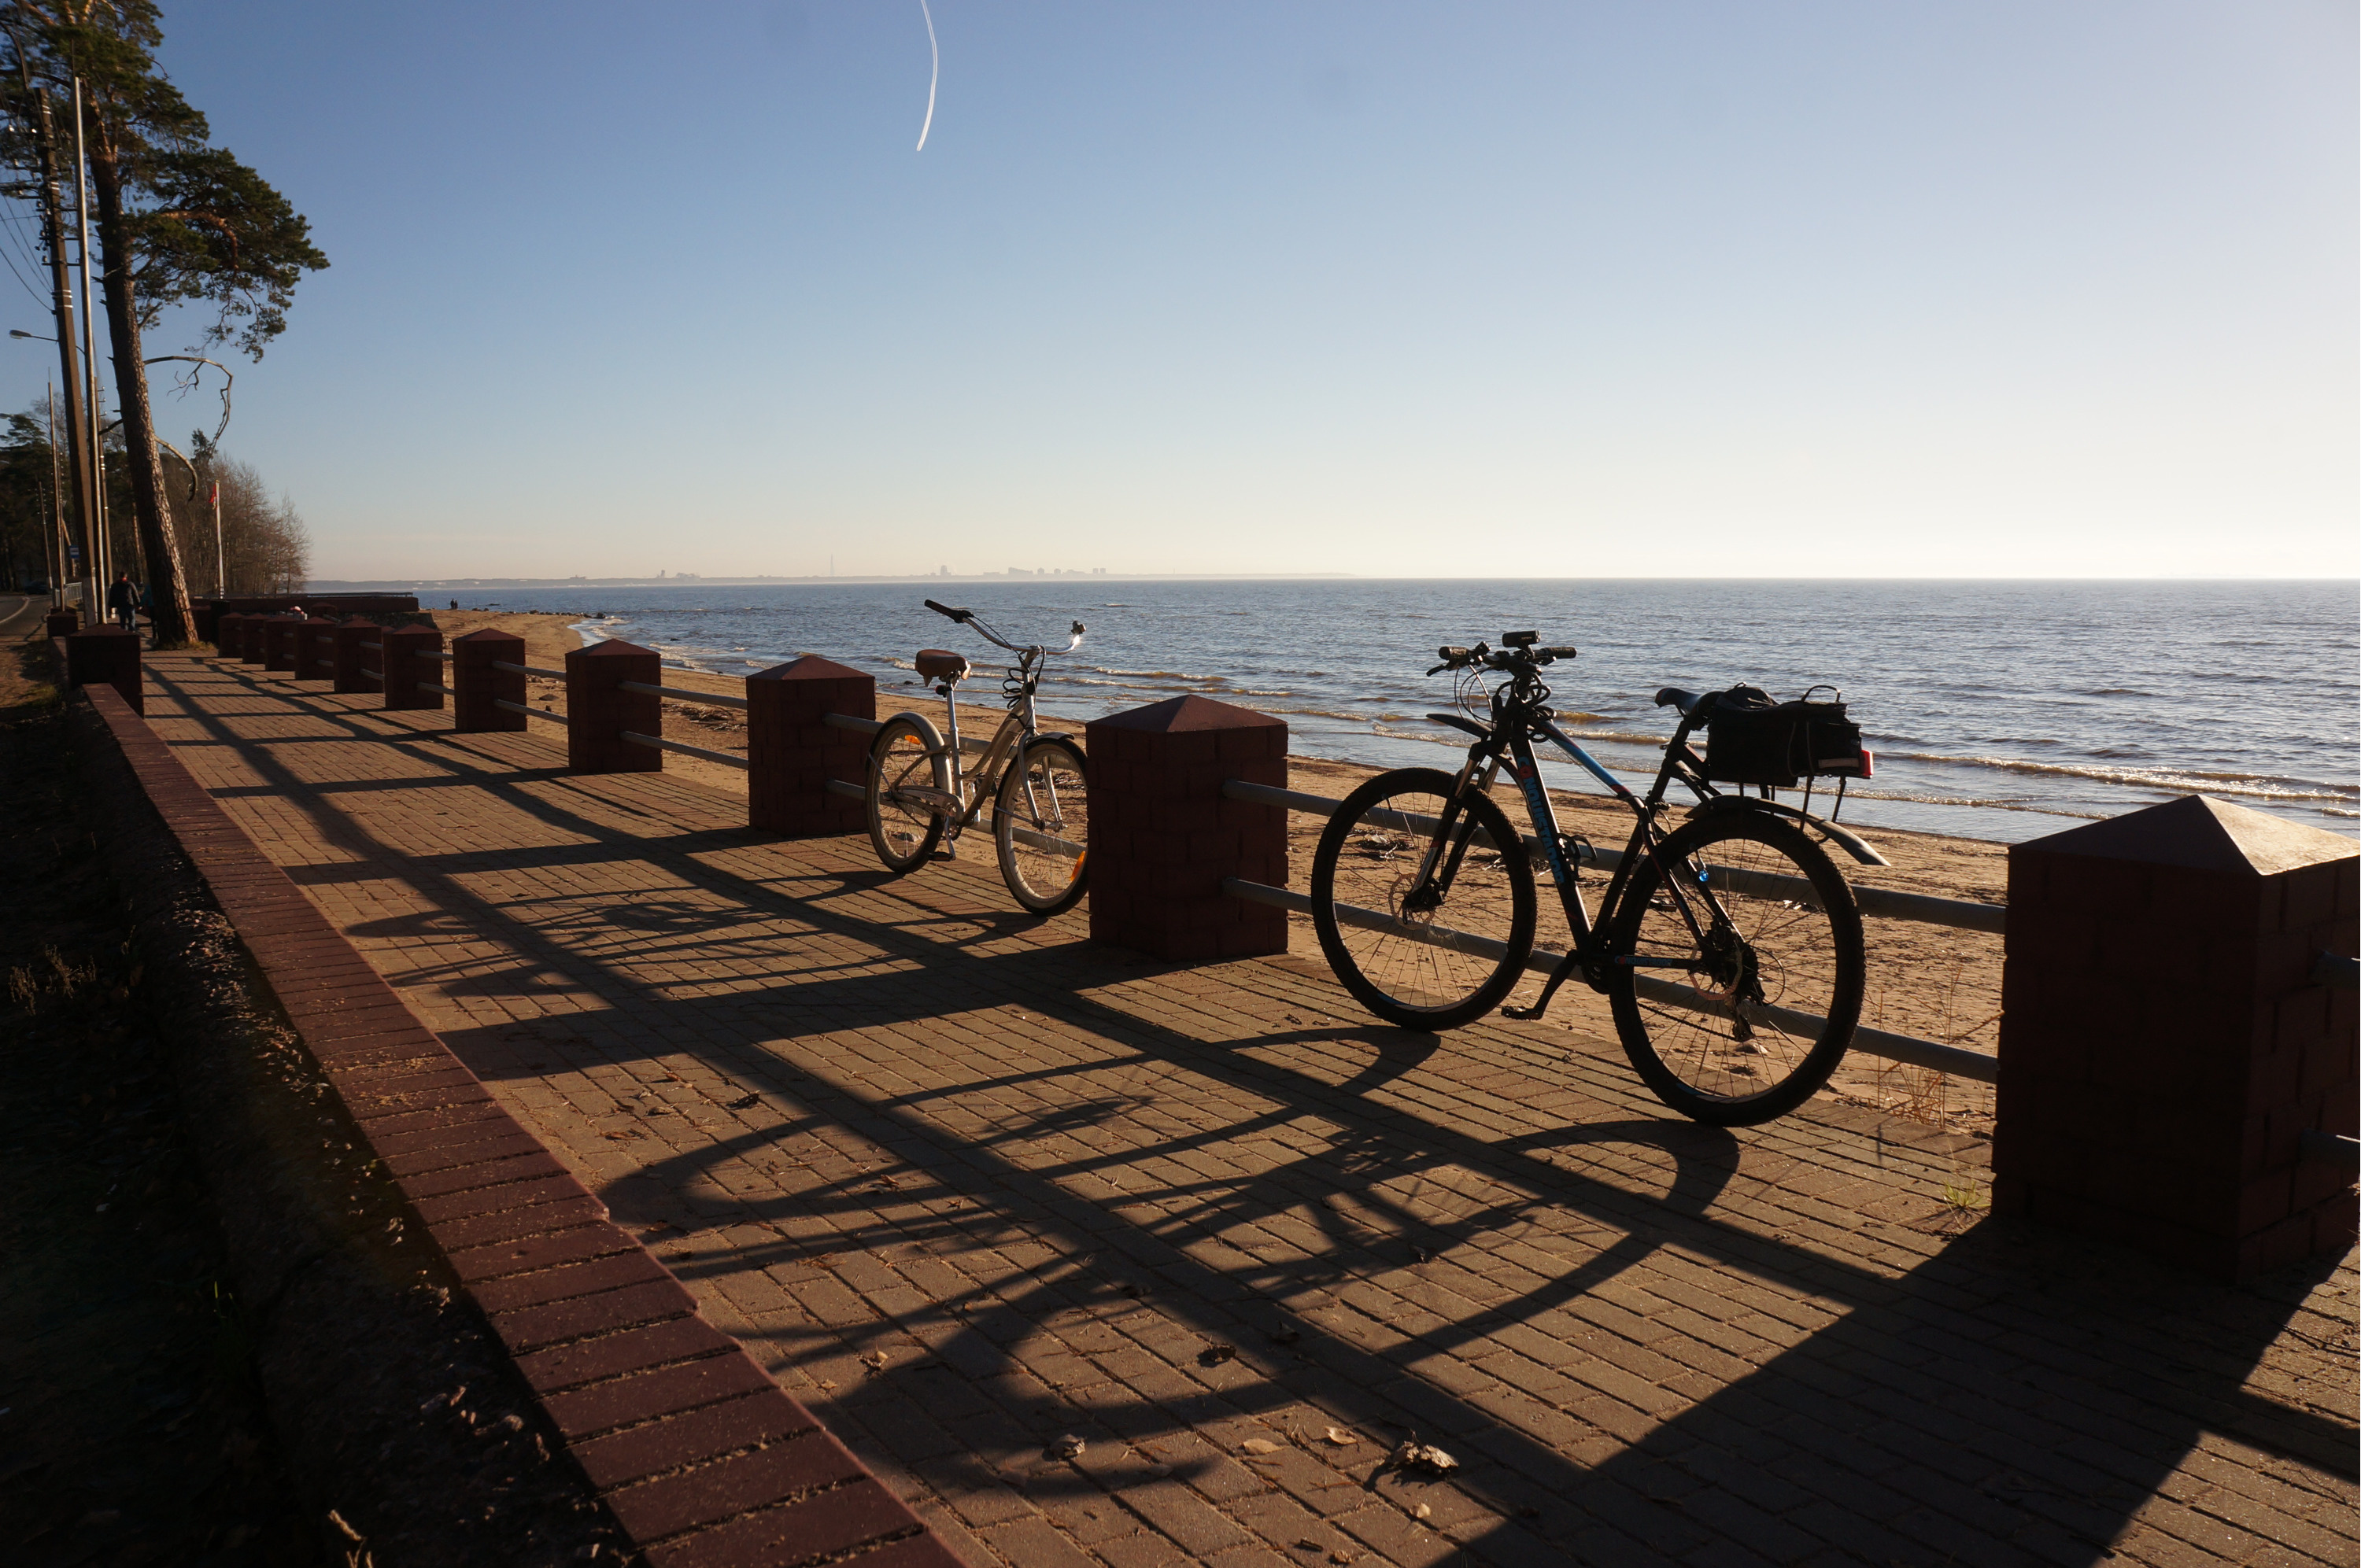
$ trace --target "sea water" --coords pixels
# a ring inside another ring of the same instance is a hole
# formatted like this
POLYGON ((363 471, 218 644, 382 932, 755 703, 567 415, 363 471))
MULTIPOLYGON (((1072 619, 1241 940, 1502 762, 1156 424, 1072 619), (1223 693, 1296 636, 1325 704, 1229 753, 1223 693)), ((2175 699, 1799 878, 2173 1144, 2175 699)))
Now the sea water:
MULTIPOLYGON (((1191 692, 1284 718, 1298 753, 1383 765, 1454 765, 1466 740, 1422 716, 1453 707, 1453 678, 1424 675, 1436 650, 1527 628, 1581 652, 1547 672, 1565 729, 1616 774, 1639 784, 1653 775, 1674 718, 1652 700, 1663 685, 1705 691, 1745 681, 1784 700, 1819 684, 1839 689, 1876 756, 1875 778, 1849 787, 1843 819, 2015 842, 2193 792, 2350 833, 2361 803, 2361 607, 2354 582, 1390 581, 1367 579, 1128 581, 1096 576, 950 582, 460 590, 462 606, 574 614, 585 633, 653 646, 676 667, 742 674, 815 652, 877 676, 881 715, 909 706, 941 714, 910 667, 920 646, 965 652, 979 671, 963 691, 988 710, 1005 655, 922 605, 927 597, 977 609, 1012 641, 1063 646, 1071 620, 1090 628, 1080 650, 1050 661, 1041 707, 1067 724, 1191 692)), ((1551 770, 1555 785, 1598 787, 1570 765, 1551 770)), ((421 589, 422 606, 446 604, 450 591, 421 589)))

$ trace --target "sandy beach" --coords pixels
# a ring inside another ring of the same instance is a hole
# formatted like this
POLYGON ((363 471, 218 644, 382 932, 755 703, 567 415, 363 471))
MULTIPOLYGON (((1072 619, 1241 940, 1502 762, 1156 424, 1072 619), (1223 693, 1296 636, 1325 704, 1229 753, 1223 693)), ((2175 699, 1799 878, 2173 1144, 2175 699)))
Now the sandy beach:
MULTIPOLYGON (((1913 922, 1867 919, 1869 983, 1862 1022, 1870 1026, 1988 1052, 1996 1048, 2000 996, 2002 938, 1913 922)), ((1859 884, 1983 902, 2004 902, 2007 850, 2004 844, 1879 828, 1865 835, 1892 865, 1868 868, 1839 857, 1848 877, 1859 884)), ((1828 1091, 1858 1103, 1964 1133, 1989 1135, 1993 1115, 1993 1089, 1857 1054, 1848 1060, 1828 1091)), ((529 664, 555 668, 581 641, 569 615, 437 609, 433 618, 448 637, 489 627, 524 637, 529 664)), ((728 708, 666 700, 665 734, 715 750, 743 751, 746 738, 742 716, 728 708)), ((1620 848, 1631 831, 1629 812, 1599 796, 1557 792, 1553 796, 1563 828, 1587 835, 1602 846, 1620 848)), ((1379 769, 1298 755, 1290 759, 1291 788, 1339 797, 1379 769)), ((1553 1003, 1551 1021, 1565 1028, 1614 1034, 1604 998, 1570 986, 1553 1003)), ((746 787, 742 771, 669 752, 664 767, 683 777, 741 795, 746 787)), ((1303 892, 1323 819, 1297 813, 1290 821, 1290 886, 1303 892)), ((736 696, 743 686, 736 677, 667 669, 664 685, 736 696)), ((529 683, 531 703, 565 711, 563 683, 536 677, 529 683)), ((1566 939, 1552 900, 1544 897, 1540 942, 1554 948, 1566 939)), ((1318 947, 1308 916, 1294 916, 1293 950, 1317 958, 1318 947)), ((881 693, 881 710, 920 705, 917 689, 881 693)), ((1541 981, 1534 976, 1520 988, 1518 1000, 1529 1001, 1541 981)), ((927 711, 939 716, 939 701, 927 697, 927 711)))

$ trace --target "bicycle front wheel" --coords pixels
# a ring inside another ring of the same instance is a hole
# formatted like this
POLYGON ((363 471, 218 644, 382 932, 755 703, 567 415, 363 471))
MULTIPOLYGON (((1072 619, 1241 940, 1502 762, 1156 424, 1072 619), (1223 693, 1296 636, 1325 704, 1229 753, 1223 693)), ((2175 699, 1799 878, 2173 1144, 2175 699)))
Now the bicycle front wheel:
POLYGON ((1315 851, 1310 887, 1315 927, 1334 971, 1350 992, 1378 1017, 1408 1028, 1436 1030, 1461 1025, 1487 1014, 1513 990, 1531 948, 1536 920, 1532 872, 1518 837, 1497 804, 1472 791, 1461 802, 1446 836, 1441 820, 1457 781, 1436 769, 1407 769, 1378 775, 1351 793, 1332 817, 1315 851))
POLYGON ((921 716, 905 712, 888 719, 873 739, 864 805, 869 839, 886 870, 899 876, 924 862, 935 850, 943 836, 952 784, 949 753, 934 727, 921 716))
POLYGON ((1794 826, 1763 813, 1693 820, 1666 838, 1654 861, 1638 863, 1611 925, 1609 993, 1620 1040, 1639 1075, 1668 1106, 1696 1120, 1720 1125, 1752 1125, 1788 1113, 1823 1087, 1848 1047, 1861 1011, 1865 969, 1862 927, 1853 892, 1824 850, 1794 826))
POLYGON ((1071 907, 1085 891, 1088 813, 1086 768, 1082 748, 1067 736, 1041 736, 1026 742, 1004 776, 995 804, 994 836, 999 864, 1009 889, 1024 908, 1040 915, 1055 914, 1071 907))

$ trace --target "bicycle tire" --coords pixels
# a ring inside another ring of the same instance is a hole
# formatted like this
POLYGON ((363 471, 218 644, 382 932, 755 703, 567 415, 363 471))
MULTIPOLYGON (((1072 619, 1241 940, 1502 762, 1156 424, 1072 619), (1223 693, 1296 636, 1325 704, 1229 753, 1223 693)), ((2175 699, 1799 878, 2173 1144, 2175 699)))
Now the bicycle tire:
POLYGON ((864 801, 864 816, 871 842, 882 863, 895 875, 904 874, 926 861, 937 850, 945 831, 945 816, 931 803, 923 806, 900 798, 902 788, 914 785, 950 794, 952 788, 948 751, 935 728, 921 715, 905 712, 887 719, 872 740, 864 801))
POLYGON ((1642 1079, 1667 1106, 1697 1121, 1719 1125, 1753 1125, 1792 1112, 1824 1086, 1847 1050, 1857 1025, 1865 981, 1862 927, 1853 891, 1826 852, 1799 828, 1763 813, 1694 819, 1667 837, 1657 857, 1666 867, 1711 867, 1712 905, 1688 885, 1667 886, 1655 861, 1640 861, 1611 919, 1608 991, 1620 1041, 1642 1079), (1756 881, 1763 874, 1788 879, 1782 884, 1756 881))
POLYGON ((1020 905, 1036 914, 1053 915, 1071 907, 1085 892, 1087 875, 1088 795, 1086 762, 1081 746, 1066 735, 1044 735, 1027 740, 1004 774, 994 806, 994 843, 1003 877, 1020 905), (1020 831, 1081 847, 1082 853, 1070 854, 1017 839, 1020 831))
POLYGON ((1486 834, 1492 848, 1473 844, 1456 824, 1454 836, 1466 849, 1439 905, 1411 913, 1402 907, 1457 781, 1439 770, 1412 768, 1380 774, 1352 792, 1332 817, 1315 850, 1310 887, 1314 925, 1332 968, 1347 991, 1381 1019, 1411 1029, 1438 1030, 1458 1026, 1486 1014, 1514 989, 1531 949, 1537 916, 1532 864, 1505 815, 1487 795, 1469 794, 1461 822, 1486 834), (1405 932, 1404 927, 1458 932, 1482 939, 1483 948, 1458 947, 1405 932), (1340 914, 1340 908, 1376 912, 1395 924, 1384 929, 1340 914))

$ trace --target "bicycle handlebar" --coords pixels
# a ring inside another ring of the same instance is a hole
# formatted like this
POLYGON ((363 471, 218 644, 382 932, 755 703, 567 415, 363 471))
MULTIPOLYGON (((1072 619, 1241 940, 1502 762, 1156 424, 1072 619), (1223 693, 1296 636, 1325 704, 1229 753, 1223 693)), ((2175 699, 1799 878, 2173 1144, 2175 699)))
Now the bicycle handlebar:
POLYGON ((1077 620, 1071 623, 1069 644, 1063 649, 1052 649, 1043 646, 1030 649, 1010 642, 980 619, 972 609, 950 607, 929 598, 923 601, 926 607, 959 623, 970 625, 988 641, 1004 649, 1022 655, 1037 652, 1048 656, 1071 652, 1079 646, 1086 631, 1084 624, 1077 620))
POLYGON ((1490 669, 1510 672, 1532 669, 1562 660, 1572 660, 1577 656, 1577 649, 1571 645, 1542 646, 1516 646, 1495 651, 1481 641, 1472 648, 1444 644, 1436 651, 1442 662, 1429 670, 1427 675, 1478 665, 1490 669))

